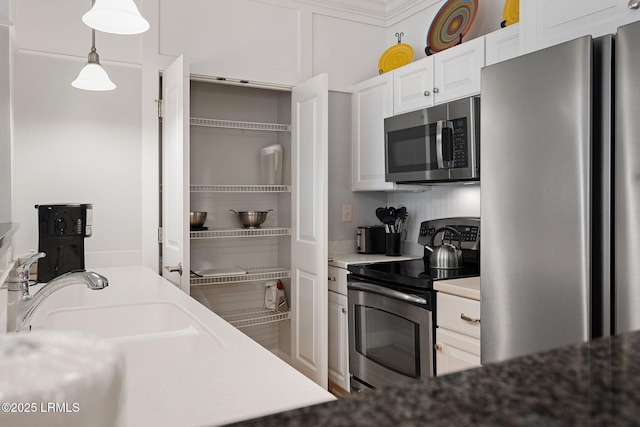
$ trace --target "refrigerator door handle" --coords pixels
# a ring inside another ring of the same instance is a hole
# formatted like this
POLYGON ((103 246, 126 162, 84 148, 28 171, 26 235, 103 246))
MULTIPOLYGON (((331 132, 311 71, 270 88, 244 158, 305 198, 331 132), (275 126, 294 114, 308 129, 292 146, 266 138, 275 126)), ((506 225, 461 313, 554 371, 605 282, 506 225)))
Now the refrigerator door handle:
POLYGON ((453 168, 453 124, 451 121, 443 120, 438 120, 436 126, 436 145, 437 163, 439 169, 449 169, 453 168))

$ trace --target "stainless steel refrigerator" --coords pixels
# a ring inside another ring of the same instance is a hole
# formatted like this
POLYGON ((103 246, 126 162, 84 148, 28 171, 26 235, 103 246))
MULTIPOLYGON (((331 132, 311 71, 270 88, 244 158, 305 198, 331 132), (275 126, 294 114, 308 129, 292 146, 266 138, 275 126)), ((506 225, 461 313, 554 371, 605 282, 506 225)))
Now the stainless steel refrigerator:
POLYGON ((594 39, 588 36, 484 68, 482 72, 481 119, 481 230, 482 238, 481 275, 481 348, 483 364, 640 328, 640 22, 618 28, 617 34, 594 39))

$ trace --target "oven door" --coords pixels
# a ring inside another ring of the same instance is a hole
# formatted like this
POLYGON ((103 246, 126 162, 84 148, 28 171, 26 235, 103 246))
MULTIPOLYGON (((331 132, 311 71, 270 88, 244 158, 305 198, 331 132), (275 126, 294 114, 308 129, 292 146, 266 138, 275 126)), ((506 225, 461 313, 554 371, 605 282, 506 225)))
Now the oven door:
POLYGON ((425 298, 400 292, 381 286, 351 279, 348 284, 349 324, 349 363, 354 389, 358 389, 357 383, 374 388, 401 383, 414 379, 430 377, 434 375, 433 351, 433 325, 432 312, 426 308, 432 305, 425 298))

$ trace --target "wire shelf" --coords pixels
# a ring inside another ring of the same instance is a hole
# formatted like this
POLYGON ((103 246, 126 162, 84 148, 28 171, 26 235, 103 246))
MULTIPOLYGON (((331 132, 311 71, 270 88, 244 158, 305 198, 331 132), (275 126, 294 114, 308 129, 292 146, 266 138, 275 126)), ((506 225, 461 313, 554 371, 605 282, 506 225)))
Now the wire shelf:
POLYGON ((192 276, 190 279, 190 286, 201 286, 219 284, 225 284, 269 280, 273 280, 290 278, 290 270, 279 267, 254 267, 250 268, 242 268, 247 271, 247 274, 212 277, 204 277, 192 276))
POLYGON ((288 124, 260 123, 258 122, 249 122, 225 120, 198 118, 191 118, 189 123, 193 126, 206 127, 222 128, 248 130, 285 132, 289 132, 292 126, 288 124))
POLYGON ((194 193, 203 192, 201 193, 218 192, 291 192, 291 185, 190 185, 190 192, 194 193))
POLYGON ((217 314, 232 325, 240 329, 240 328, 253 326, 277 322, 290 319, 290 311, 281 312, 269 310, 265 310, 264 308, 252 308, 250 309, 238 310, 219 312, 217 314))
POLYGON ((191 240, 200 239, 237 238, 244 237, 268 237, 287 236, 291 234, 291 228, 242 228, 240 229, 224 229, 200 231, 191 231, 190 236, 191 240))

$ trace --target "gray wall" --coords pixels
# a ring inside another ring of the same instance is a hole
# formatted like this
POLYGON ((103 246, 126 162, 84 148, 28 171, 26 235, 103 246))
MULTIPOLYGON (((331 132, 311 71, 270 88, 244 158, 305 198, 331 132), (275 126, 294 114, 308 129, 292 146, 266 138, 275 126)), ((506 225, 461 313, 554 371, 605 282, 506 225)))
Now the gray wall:
POLYGON ((329 95, 329 137, 328 216, 328 241, 334 241, 355 240, 356 227, 362 225, 375 225, 379 223, 375 215, 375 208, 386 205, 386 192, 351 192, 351 94, 331 91, 329 95), (342 205, 352 205, 352 222, 342 222, 342 205))

